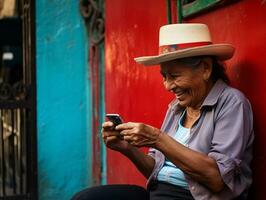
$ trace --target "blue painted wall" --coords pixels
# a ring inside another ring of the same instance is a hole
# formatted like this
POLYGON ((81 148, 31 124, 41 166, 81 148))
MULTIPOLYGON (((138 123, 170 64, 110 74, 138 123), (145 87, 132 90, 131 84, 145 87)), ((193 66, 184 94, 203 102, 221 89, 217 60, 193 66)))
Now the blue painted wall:
POLYGON ((70 198, 75 192, 91 184, 92 177, 91 170, 91 119, 90 115, 91 111, 90 84, 88 79, 87 48, 87 35, 82 18, 79 12, 79 1, 75 0, 36 0, 36 13, 37 65, 37 117, 38 139, 38 174, 39 200, 55 200, 59 199, 66 200, 70 198))

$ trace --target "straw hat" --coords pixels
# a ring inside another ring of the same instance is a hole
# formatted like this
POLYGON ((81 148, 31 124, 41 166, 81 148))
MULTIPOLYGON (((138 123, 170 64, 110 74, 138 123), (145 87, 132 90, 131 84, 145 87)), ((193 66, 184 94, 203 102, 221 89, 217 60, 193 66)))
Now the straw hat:
POLYGON ((213 44, 211 38, 210 33, 208 27, 204 24, 185 23, 181 24, 172 24, 163 26, 160 28, 159 39, 159 55, 149 56, 140 57, 134 58, 136 62, 141 64, 148 65, 156 65, 164 62, 182 58, 197 56, 201 56, 205 55, 216 56, 220 60, 226 60, 232 57, 234 53, 234 47, 230 44, 220 43, 222 44, 213 44))

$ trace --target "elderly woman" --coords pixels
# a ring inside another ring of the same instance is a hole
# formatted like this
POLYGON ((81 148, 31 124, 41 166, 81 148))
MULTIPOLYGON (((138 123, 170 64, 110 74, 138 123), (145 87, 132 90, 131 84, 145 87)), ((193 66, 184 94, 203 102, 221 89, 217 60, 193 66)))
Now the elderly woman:
POLYGON ((249 102, 241 92, 229 86, 227 77, 220 61, 227 60, 233 56, 234 48, 228 44, 212 44, 207 26, 202 24, 176 24, 163 26, 160 30, 160 55, 135 58, 136 62, 146 65, 153 65, 160 64, 161 73, 166 90, 175 94, 175 99, 170 103, 161 130, 146 124, 129 122, 115 126, 109 121, 103 123, 102 135, 106 146, 127 156, 148 180, 147 190, 151 200, 197 199, 212 200, 246 199, 248 189, 252 181, 250 165, 252 157, 253 127, 252 111, 249 102), (145 154, 137 147, 150 147, 149 154, 145 154))

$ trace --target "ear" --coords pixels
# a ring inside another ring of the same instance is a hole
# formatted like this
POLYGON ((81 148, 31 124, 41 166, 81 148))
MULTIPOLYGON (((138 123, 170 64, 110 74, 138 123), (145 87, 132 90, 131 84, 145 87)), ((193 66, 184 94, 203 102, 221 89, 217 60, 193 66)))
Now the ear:
POLYGON ((204 57, 202 61, 203 65, 203 69, 202 67, 203 71, 203 77, 206 82, 209 80, 212 72, 212 62, 213 62, 211 58, 209 57, 205 57, 205 59, 204 57))

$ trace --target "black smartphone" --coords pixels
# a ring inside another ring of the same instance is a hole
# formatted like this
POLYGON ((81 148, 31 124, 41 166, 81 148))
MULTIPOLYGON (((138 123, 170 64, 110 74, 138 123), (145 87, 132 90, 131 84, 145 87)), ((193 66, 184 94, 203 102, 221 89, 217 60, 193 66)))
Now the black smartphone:
POLYGON ((108 119, 109 120, 113 122, 114 124, 114 126, 116 126, 123 123, 123 121, 120 115, 118 114, 106 114, 106 116, 108 119))

